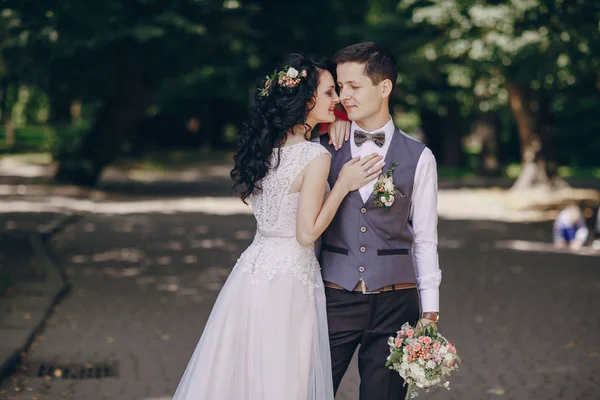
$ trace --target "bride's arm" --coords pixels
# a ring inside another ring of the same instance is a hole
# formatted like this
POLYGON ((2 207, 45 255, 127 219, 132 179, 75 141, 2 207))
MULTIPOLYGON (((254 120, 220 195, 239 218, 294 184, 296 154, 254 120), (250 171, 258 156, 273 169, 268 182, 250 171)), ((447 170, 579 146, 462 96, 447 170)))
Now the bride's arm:
POLYGON ((303 246, 311 246, 314 242, 324 231, 331 222, 344 198, 349 192, 360 188, 380 174, 383 164, 374 165, 381 161, 381 157, 375 154, 368 156, 361 160, 354 158, 345 164, 334 186, 324 202, 325 187, 330 167, 330 154, 322 154, 310 162, 304 170, 297 215, 296 230, 297 242, 303 246))

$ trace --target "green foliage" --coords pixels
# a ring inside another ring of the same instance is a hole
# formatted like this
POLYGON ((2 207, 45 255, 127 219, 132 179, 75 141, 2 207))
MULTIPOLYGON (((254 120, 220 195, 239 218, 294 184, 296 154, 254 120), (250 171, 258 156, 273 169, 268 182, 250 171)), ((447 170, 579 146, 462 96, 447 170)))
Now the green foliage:
POLYGON ((457 87, 471 87, 475 96, 487 99, 479 106, 485 111, 506 104, 507 97, 502 85, 508 80, 528 83, 532 90, 562 90, 577 83, 578 78, 598 70, 600 66, 600 53, 592 54, 593 50, 597 51, 600 40, 597 24, 600 14, 600 6, 595 2, 580 2, 576 5, 560 0, 539 0, 501 1, 490 4, 451 0, 416 1, 401 0, 400 9, 410 10, 413 24, 435 27, 438 31, 437 37, 423 46, 423 55, 432 62, 443 64, 448 77, 448 84, 457 87))
POLYGON ((47 152, 52 150, 56 139, 56 133, 53 127, 36 125, 27 125, 27 126, 15 129, 15 137, 16 141, 15 145, 10 147, 6 145, 4 128, 0 126, 0 153, 5 152, 17 153, 26 152, 47 152))
MULTIPOLYGON (((491 2, 448 0, 307 1, 286 3, 277 2, 222 0, 111 0, 92 2, 81 0, 0 0, 0 103, 13 112, 17 138, 15 148, 52 150, 59 161, 80 168, 94 169, 82 155, 85 139, 104 123, 101 112, 128 94, 137 104, 137 93, 150 93, 152 97, 142 127, 116 139, 120 144, 108 146, 112 152, 142 153, 170 143, 180 146, 231 145, 245 118, 257 77, 272 72, 273 65, 285 54, 294 51, 330 55, 345 45, 367 40, 378 41, 390 48, 398 59, 397 87, 392 98, 395 119, 405 131, 426 130, 428 143, 441 163, 453 171, 465 171, 470 163, 477 164, 482 148, 468 156, 462 143, 473 122, 491 116, 497 123, 501 168, 519 159, 519 142, 507 91, 508 82, 525 87, 533 102, 548 103, 549 113, 542 121, 551 127, 559 163, 592 168, 600 150, 598 110, 600 106, 600 31, 600 3, 580 0, 504 0, 491 2), (46 123, 53 127, 52 134, 36 139, 22 129, 46 123), (128 77, 141 77, 139 90, 128 77), (81 113, 75 116, 72 105, 81 104, 81 113), (185 128, 190 119, 198 126, 192 130, 185 128)), ((133 113, 130 107, 122 114, 133 113)))
POLYGON ((66 162, 75 158, 77 158, 78 151, 85 135, 89 132, 89 128, 88 124, 83 123, 78 125, 68 124, 62 124, 56 125, 56 133, 52 148, 51 149, 53 155, 56 160, 60 162, 66 162))

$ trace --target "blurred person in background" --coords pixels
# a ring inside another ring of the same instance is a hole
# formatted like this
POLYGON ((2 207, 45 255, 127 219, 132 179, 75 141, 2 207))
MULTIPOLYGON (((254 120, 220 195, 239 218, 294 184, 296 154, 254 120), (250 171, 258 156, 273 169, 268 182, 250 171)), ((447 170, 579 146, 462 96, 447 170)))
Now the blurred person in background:
POLYGON ((600 206, 596 211, 596 215, 595 226, 594 231, 595 229, 595 239, 592 243, 592 248, 596 250, 600 250, 600 206))
POLYGON ((562 210, 557 216, 554 222, 553 229, 553 241, 556 248, 565 248, 569 247, 573 250, 578 250, 584 245, 588 237, 589 233, 586 223, 580 208, 576 204, 571 204, 562 210))

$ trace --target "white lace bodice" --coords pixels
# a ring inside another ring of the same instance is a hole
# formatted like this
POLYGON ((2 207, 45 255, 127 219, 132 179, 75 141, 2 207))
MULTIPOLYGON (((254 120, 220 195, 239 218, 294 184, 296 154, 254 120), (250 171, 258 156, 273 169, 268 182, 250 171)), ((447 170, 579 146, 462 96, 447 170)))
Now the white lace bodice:
POLYGON ((270 278, 275 277, 278 273, 291 274, 299 278, 310 287, 314 288, 319 284, 315 278, 315 272, 319 267, 315 255, 313 246, 303 247, 296 240, 295 235, 299 193, 289 194, 290 187, 300 172, 316 157, 322 154, 329 154, 327 150, 320 144, 307 141, 278 149, 274 149, 271 162, 272 168, 261 182, 262 191, 250 197, 253 210, 257 223, 257 232, 253 242, 250 246, 242 255, 238 261, 244 271, 254 275, 265 274, 270 278))
POLYGON ((251 197, 252 206, 257 223, 258 231, 273 231, 289 233, 295 232, 298 201, 299 193, 289 194, 291 185, 302 170, 317 156, 328 152, 321 144, 310 142, 304 142, 274 150, 271 162, 273 167, 261 182, 262 192, 251 197), (281 157, 277 163, 279 152, 281 157))

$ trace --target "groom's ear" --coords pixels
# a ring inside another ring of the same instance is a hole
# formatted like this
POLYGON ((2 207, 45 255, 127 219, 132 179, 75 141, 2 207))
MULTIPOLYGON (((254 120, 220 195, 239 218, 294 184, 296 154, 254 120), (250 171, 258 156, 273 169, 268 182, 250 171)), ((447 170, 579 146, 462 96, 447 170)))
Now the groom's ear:
POLYGON ((382 97, 386 98, 390 96, 393 89, 393 85, 390 79, 384 79, 380 84, 382 97))

